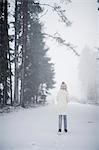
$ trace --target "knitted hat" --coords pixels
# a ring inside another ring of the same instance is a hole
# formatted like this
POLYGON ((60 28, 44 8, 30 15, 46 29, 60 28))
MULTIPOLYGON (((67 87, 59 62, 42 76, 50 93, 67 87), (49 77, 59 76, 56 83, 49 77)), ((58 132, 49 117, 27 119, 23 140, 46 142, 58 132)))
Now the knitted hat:
POLYGON ((60 89, 65 90, 67 90, 67 86, 65 82, 62 82, 60 89))

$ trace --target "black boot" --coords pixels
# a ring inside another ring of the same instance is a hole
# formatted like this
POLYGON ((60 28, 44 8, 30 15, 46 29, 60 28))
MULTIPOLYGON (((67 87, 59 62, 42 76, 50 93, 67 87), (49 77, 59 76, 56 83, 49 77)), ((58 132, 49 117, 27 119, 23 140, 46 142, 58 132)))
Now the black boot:
POLYGON ((58 132, 61 132, 61 129, 59 129, 58 132))
POLYGON ((64 132, 67 132, 67 129, 64 129, 64 132))

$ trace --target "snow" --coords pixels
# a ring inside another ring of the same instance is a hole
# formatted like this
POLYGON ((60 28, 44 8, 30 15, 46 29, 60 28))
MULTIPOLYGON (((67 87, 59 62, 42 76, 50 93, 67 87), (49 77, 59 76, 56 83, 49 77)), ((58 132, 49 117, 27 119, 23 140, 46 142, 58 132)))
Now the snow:
POLYGON ((64 133, 64 132, 60 135, 57 134, 58 126, 58 118, 56 109, 56 105, 50 104, 43 107, 39 107, 27 109, 20 109, 17 111, 4 114, 0 114, 0 150, 67 150, 98 150, 99 148, 99 106, 92 105, 88 105, 76 103, 70 103, 68 107, 68 133, 64 133))

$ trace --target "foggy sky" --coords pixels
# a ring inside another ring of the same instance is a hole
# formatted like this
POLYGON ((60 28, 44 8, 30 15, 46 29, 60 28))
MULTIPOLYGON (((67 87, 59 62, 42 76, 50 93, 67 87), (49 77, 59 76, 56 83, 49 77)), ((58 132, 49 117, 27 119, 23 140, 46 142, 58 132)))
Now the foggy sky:
MULTIPOLYGON (((97 46, 99 46, 98 40, 99 38, 99 28, 98 30, 99 22, 99 13, 97 10, 97 1, 93 0, 72 0, 72 3, 67 5, 66 7, 64 4, 64 9, 65 7, 67 11, 66 12, 68 18, 73 22, 71 27, 66 27, 65 24, 62 24, 59 19, 56 13, 53 13, 49 8, 47 15, 42 18, 44 19, 42 19, 45 24, 45 26, 44 30, 49 33, 52 34, 56 32, 59 32, 61 35, 66 41, 71 43, 75 45, 78 52, 79 53, 81 53, 81 50, 87 45, 91 48, 93 48, 97 46)), ((57 82, 56 89, 56 91, 59 87, 59 86, 63 80, 68 84, 68 87, 71 94, 74 95, 79 96, 80 94, 79 80, 78 73, 78 68, 79 58, 73 54, 74 53, 70 51, 66 51, 66 48, 61 46, 58 46, 55 41, 46 39, 47 43, 47 44, 50 48, 49 53, 50 57, 51 55, 52 61, 55 65, 55 71, 56 73, 55 78, 57 82)))

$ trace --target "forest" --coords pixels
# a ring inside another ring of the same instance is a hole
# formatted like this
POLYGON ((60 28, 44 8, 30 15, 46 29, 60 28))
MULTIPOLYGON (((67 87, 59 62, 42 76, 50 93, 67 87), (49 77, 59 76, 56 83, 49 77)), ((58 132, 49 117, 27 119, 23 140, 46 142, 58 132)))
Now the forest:
MULTIPOLYGON (((59 4, 55 3, 54 5, 50 5, 46 3, 41 3, 40 1, 32 0, 0 0, 0 108, 4 108, 6 106, 21 106, 25 108, 34 104, 34 103, 38 104, 43 102, 44 104, 46 101, 46 97, 49 93, 49 89, 55 88, 55 80, 54 78, 55 74, 54 65, 51 61, 51 58, 47 54, 50 48, 46 46, 45 40, 46 36, 55 40, 59 43, 67 47, 78 57, 80 56, 75 49, 70 43, 66 43, 65 39, 62 39, 60 35, 56 34, 51 35, 43 32, 43 24, 40 18, 42 15, 44 10, 49 7, 52 9, 53 13, 55 12, 61 20, 67 26, 71 26, 71 22, 65 15, 65 10, 63 10, 59 4)), ((60 0, 60 2, 71 3, 71 0, 64 1, 60 0)), ((92 88, 89 88, 89 94, 92 90, 92 88)), ((97 53, 99 53, 99 48, 97 48, 97 53)), ((81 78, 82 82, 84 80, 82 76, 81 78)), ((97 87, 99 86, 97 78, 97 87)), ((97 66, 99 67, 98 63, 97 66)), ((97 60, 98 62, 98 57, 97 60)))
MULTIPOLYGON (((62 8, 60 6, 56 5, 52 6, 47 4, 40 4, 39 0, 38 2, 34 0, 17 0, 13 1, 7 0, 0 0, 0 107, 2 108, 8 105, 15 106, 19 106, 19 105, 25 108, 27 106, 31 105, 31 104, 40 102, 39 99, 41 100, 42 99, 44 103, 46 100, 46 96, 49 92, 48 91, 53 88, 55 84, 54 77, 55 72, 54 71, 54 65, 51 61, 51 58, 47 56, 47 52, 49 49, 46 45, 44 40, 46 35, 52 37, 53 38, 59 42, 64 42, 59 36, 55 37, 52 35, 47 35, 48 34, 43 32, 43 24, 40 20, 40 14, 42 14, 45 6, 50 7, 55 11, 56 11, 58 15, 66 25, 69 25, 70 23, 66 17, 65 18, 64 11, 60 9, 62 8)), ((67 46, 71 46, 69 45, 67 44, 67 46)), ((69 0, 67 1, 70 2, 69 0)))

